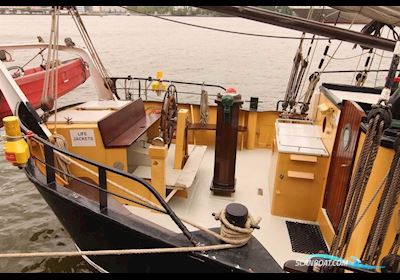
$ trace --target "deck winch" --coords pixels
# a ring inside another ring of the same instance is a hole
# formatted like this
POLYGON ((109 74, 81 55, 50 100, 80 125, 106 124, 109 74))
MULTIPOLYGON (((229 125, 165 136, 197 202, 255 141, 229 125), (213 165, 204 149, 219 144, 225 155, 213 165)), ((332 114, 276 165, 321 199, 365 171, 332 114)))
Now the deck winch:
POLYGON ((10 116, 3 118, 3 121, 5 129, 6 137, 6 141, 4 145, 5 156, 6 160, 12 163, 13 165, 22 167, 26 164, 30 156, 29 148, 27 143, 21 135, 21 131, 18 117, 14 116, 10 116))

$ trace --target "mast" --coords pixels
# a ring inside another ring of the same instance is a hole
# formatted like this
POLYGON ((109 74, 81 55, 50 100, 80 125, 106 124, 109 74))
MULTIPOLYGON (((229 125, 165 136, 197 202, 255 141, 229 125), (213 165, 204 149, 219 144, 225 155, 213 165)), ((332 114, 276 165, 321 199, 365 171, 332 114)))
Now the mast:
POLYGON ((392 40, 377 37, 357 32, 323 24, 319 22, 299 18, 270 11, 260 8, 249 6, 197 6, 197 7, 214 11, 234 16, 240 17, 265 23, 304 32, 349 42, 369 47, 393 52, 396 42, 392 40))

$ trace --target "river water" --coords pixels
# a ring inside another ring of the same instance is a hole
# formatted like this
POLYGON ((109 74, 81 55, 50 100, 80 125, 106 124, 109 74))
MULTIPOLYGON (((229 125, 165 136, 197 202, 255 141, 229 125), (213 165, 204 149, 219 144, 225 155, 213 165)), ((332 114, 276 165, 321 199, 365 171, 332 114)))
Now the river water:
MULTIPOLYGON (((258 96, 264 102, 259 105, 264 109, 274 109, 276 102, 283 97, 299 40, 274 39, 230 34, 200 29, 163 21, 152 17, 130 16, 84 16, 83 19, 94 44, 104 64, 112 76, 125 76, 130 75, 140 77, 155 76, 155 71, 162 70, 166 79, 209 83, 235 87, 245 100, 252 96, 258 96)), ((0 252, 68 251, 75 250, 74 243, 33 185, 26 178, 23 172, 11 166, 4 160, 2 145, 0 143, 0 252)), ((0 44, 12 44, 33 43, 37 41, 36 36, 41 35, 47 43, 50 27, 50 16, 12 15, 0 15, 0 44)), ((0 260, 0 272, 96 272, 81 257, 64 257, 59 258, 9 259, 0 260)), ((300 32, 281 28, 238 18, 178 17, 174 19, 206 26, 251 33, 291 36, 301 36, 300 32)), ((89 80, 74 92, 60 99, 60 103, 65 104, 72 102, 90 100, 96 98, 91 81, 89 80)), ((62 16, 60 20, 60 39, 70 36, 77 45, 83 44, 72 20, 69 16, 62 16)), ((337 59, 330 62, 326 70, 351 70, 356 69, 359 57, 347 60, 337 59)), ((343 42, 336 54, 336 58, 346 58, 362 54, 360 48, 353 50, 353 44, 343 42)), ((323 74, 322 81, 342 83, 350 83, 354 75, 350 74, 323 74)), ((13 55, 16 61, 9 65, 22 65, 34 55, 33 51, 25 52, 15 51, 13 55)), ((327 42, 319 41, 310 70, 315 72, 327 42)), ((365 86, 375 86, 375 74, 371 72, 365 86)), ((381 58, 375 55, 371 69, 377 69, 381 58)), ((390 58, 383 58, 381 68, 389 69, 390 58)), ((339 42, 333 40, 329 54, 335 50, 339 42)), ((383 85, 384 74, 380 74, 376 85, 383 85)), ((366 58, 365 54, 361 59, 359 68, 363 68, 366 58)), ((305 53, 307 53, 309 41, 305 41, 303 47, 305 53)), ((36 66, 40 63, 40 59, 35 59, 31 65, 36 66)), ((351 29, 360 30, 363 26, 355 25, 351 29)), ((384 56, 392 56, 386 52, 384 56)))

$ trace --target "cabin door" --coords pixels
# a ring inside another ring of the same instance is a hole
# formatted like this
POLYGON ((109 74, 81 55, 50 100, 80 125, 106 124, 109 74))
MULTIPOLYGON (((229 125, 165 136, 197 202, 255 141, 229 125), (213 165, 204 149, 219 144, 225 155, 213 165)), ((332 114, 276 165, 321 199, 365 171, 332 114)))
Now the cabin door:
POLYGON ((334 145, 326 187, 323 206, 336 232, 341 218, 345 202, 352 173, 353 165, 360 133, 360 125, 364 112, 359 105, 352 101, 343 100, 342 104, 340 118, 334 145))

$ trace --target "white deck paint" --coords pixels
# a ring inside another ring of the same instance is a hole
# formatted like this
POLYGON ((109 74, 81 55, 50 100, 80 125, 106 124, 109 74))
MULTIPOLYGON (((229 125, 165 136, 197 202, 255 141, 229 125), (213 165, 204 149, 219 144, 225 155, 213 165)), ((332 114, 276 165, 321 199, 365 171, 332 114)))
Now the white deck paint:
MULTIPOLYGON (((290 241, 285 221, 290 219, 274 216, 270 214, 270 201, 268 187, 268 176, 271 163, 271 151, 266 149, 244 150, 237 152, 236 178, 237 182, 235 194, 229 197, 214 196, 209 189, 213 177, 214 159, 214 148, 208 147, 194 182, 192 186, 188 190, 189 195, 187 199, 175 196, 170 200, 169 204, 178 216, 189 219, 208 228, 213 227, 219 227, 219 222, 215 221, 211 214, 222 209, 228 204, 232 202, 238 202, 244 204, 252 215, 263 217, 260 225, 261 229, 253 231, 253 234, 263 245, 281 266, 288 260, 293 259, 304 260, 307 255, 292 252, 290 241), (264 192, 262 196, 257 193, 259 188, 264 192)), ((168 216, 160 214, 144 209, 132 206, 126 206, 131 212, 165 227, 176 232, 181 232, 168 216)), ((195 230, 193 227, 188 226, 188 230, 195 230)))
MULTIPOLYGON (((67 123, 69 120, 73 123, 87 123, 96 124, 102 119, 113 113, 117 110, 131 103, 131 101, 122 101, 105 100, 101 101, 90 101, 74 107, 64 110, 57 112, 57 123, 67 123)), ((53 114, 48 118, 48 123, 55 123, 55 115, 53 114)))

